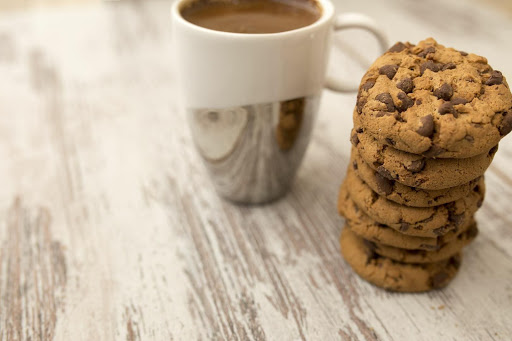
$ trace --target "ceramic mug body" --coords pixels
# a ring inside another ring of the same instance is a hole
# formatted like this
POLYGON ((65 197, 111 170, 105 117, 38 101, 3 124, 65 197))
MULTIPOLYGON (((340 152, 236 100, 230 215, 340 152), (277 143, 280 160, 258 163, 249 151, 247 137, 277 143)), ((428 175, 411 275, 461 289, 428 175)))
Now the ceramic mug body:
POLYGON ((316 22, 309 26, 290 31, 270 34, 244 34, 216 31, 200 27, 184 20, 179 11, 188 0, 176 2, 172 9, 175 47, 181 86, 184 98, 184 105, 188 108, 222 108, 259 103, 269 103, 307 96, 320 92, 324 85, 334 11, 331 3, 324 0, 318 0, 323 14, 316 22))

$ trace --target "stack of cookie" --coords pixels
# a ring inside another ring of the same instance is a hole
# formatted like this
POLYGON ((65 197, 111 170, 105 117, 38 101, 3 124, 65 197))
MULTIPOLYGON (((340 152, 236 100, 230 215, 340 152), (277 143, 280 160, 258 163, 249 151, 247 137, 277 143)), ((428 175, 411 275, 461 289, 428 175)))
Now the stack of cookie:
POLYGON ((456 274, 460 265, 462 248, 470 243, 478 233, 474 215, 483 202, 485 189, 483 174, 491 163, 500 139, 512 130, 512 95, 502 74, 489 66, 485 58, 442 46, 430 38, 416 45, 397 43, 373 64, 362 80, 354 113, 351 161, 339 195, 338 210, 347 220, 340 239, 342 254, 346 260, 360 276, 374 284, 390 290, 412 292, 425 291, 445 286, 456 274))

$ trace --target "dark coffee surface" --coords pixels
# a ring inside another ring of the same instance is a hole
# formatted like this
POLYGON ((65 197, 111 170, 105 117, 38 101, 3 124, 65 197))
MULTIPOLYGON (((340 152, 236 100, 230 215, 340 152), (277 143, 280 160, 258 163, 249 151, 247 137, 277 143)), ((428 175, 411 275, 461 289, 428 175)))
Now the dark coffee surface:
POLYGON ((321 15, 321 10, 318 5, 314 0, 285 0, 281 1, 271 0, 250 0, 228 1, 197 0, 183 7, 181 14, 186 20, 199 26, 214 30, 221 31, 239 33, 274 33, 292 30, 310 25, 319 19, 321 15))

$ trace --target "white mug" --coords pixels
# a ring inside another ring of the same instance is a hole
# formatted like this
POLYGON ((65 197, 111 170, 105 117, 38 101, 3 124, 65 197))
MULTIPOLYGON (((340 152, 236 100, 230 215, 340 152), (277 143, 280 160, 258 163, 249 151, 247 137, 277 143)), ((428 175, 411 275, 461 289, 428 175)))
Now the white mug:
POLYGON ((248 34, 217 31, 201 27, 185 20, 179 12, 190 0, 177 0, 172 7, 173 32, 176 67, 184 107, 186 111, 195 143, 207 166, 217 191, 223 196, 233 201, 245 203, 262 203, 280 197, 287 191, 305 152, 317 111, 321 93, 324 87, 340 92, 356 90, 358 86, 348 84, 345 80, 325 77, 331 43, 331 32, 349 28, 362 28, 374 34, 384 52, 388 45, 386 37, 377 27, 373 20, 361 14, 352 13, 335 16, 333 5, 327 0, 315 0, 321 8, 321 17, 311 25, 289 31, 265 34, 248 34))

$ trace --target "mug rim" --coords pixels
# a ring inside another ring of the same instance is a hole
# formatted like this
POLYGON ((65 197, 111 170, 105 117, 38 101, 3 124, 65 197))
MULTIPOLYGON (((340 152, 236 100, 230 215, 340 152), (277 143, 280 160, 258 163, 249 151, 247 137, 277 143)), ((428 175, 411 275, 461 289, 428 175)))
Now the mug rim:
POLYGON ((185 2, 196 1, 194 0, 178 0, 173 3, 171 10, 171 14, 174 20, 178 20, 181 24, 198 31, 206 34, 210 34, 221 37, 244 39, 252 39, 279 38, 294 34, 307 33, 329 22, 334 15, 334 7, 330 0, 312 0, 318 3, 321 7, 322 12, 320 18, 314 22, 306 26, 286 31, 273 33, 242 33, 219 31, 203 27, 187 21, 181 14, 181 7, 185 2))

